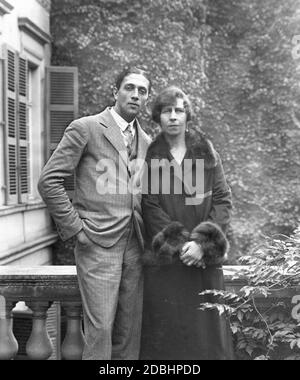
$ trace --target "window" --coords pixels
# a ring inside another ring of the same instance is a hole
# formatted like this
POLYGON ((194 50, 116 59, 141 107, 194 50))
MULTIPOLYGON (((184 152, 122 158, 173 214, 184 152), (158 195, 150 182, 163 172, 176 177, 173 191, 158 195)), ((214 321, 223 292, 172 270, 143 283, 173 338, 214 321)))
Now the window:
POLYGON ((24 57, 11 48, 6 47, 4 57, 4 108, 5 131, 5 149, 6 195, 6 203, 7 205, 27 202, 30 186, 29 178, 30 174, 29 165, 29 138, 28 115, 28 63, 25 57, 24 57))
MULTIPOLYGON (((48 151, 48 157, 52 154, 58 145, 63 135, 66 128, 78 115, 78 71, 77 67, 58 67, 52 66, 47 68, 46 73, 46 78, 47 88, 46 95, 47 109, 48 151)), ((75 172, 73 175, 65 179, 64 184, 66 190, 71 200, 73 197, 75 182, 75 172)))

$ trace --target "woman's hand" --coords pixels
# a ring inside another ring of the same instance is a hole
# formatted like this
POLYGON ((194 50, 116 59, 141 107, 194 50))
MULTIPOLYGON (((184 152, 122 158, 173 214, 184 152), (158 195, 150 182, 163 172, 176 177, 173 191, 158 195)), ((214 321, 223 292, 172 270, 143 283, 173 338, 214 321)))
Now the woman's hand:
POLYGON ((202 267, 203 269, 205 268, 205 264, 203 260, 203 254, 204 256, 202 249, 200 245, 193 241, 192 241, 185 243, 185 244, 182 249, 180 256, 181 261, 186 265, 189 266, 193 265, 199 268, 202 267))

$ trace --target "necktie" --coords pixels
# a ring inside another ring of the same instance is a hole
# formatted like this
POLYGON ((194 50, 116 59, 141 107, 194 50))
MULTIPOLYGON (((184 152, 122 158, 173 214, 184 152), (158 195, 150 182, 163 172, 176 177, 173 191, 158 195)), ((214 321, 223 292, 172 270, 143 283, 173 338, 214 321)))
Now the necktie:
POLYGON ((132 146, 134 138, 132 130, 132 126, 129 124, 124 132, 125 137, 126 141, 126 144, 128 155, 131 156, 132 150, 132 146))

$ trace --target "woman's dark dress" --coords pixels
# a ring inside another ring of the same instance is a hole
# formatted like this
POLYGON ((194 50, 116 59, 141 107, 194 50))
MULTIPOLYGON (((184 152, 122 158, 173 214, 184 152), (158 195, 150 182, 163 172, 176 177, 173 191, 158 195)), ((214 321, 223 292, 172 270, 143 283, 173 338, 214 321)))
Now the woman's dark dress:
MULTIPOLYGON (((228 360, 233 358, 233 353, 230 329, 228 322, 215 311, 201 311, 197 308, 201 302, 209 302, 208 298, 200 297, 199 292, 206 289, 224 289, 223 272, 221 266, 210 266, 205 269, 187 266, 179 262, 168 266, 145 266, 143 319, 140 360, 205 360, 209 359, 228 360)), ((196 158, 203 158, 205 162, 205 193, 210 194, 200 205, 186 206, 186 194, 154 195, 143 195, 143 214, 146 228, 150 241, 159 232, 174 220, 180 222, 191 232, 201 221, 210 220, 223 227, 228 224, 230 217, 231 202, 230 191, 224 176, 221 161, 211 145, 205 146, 207 140, 202 140, 196 145, 197 151, 187 139, 188 152, 185 157, 196 158)), ((163 158, 172 159, 163 135, 160 135, 151 145, 148 151, 147 160, 149 166, 151 158, 163 158)))
POLYGON ((197 309, 202 301, 198 293, 206 288, 223 289, 223 277, 221 268, 208 268, 204 270, 178 265, 157 270, 149 267, 145 268, 144 304, 141 349, 141 359, 147 360, 229 360, 233 358, 232 342, 228 323, 224 318, 220 318, 216 311, 201 311, 197 309))

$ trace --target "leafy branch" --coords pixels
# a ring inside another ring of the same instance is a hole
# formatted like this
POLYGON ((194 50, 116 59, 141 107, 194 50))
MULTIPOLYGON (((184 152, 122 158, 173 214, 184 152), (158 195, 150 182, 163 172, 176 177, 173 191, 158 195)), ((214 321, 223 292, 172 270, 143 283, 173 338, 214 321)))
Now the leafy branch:
POLYGON ((270 237, 265 237, 265 242, 254 249, 251 256, 245 256, 239 260, 246 266, 233 278, 240 280, 246 280, 248 284, 235 293, 221 290, 205 290, 199 294, 204 297, 209 295, 216 302, 200 303, 199 310, 217 310, 220 316, 223 315, 230 319, 232 332, 235 340, 236 356, 242 359, 267 360, 275 358, 292 360, 300 357, 300 322, 292 318, 288 303, 290 299, 284 294, 280 296, 280 292, 292 289, 298 290, 300 281, 300 228, 297 228, 291 236, 277 235, 270 237))

